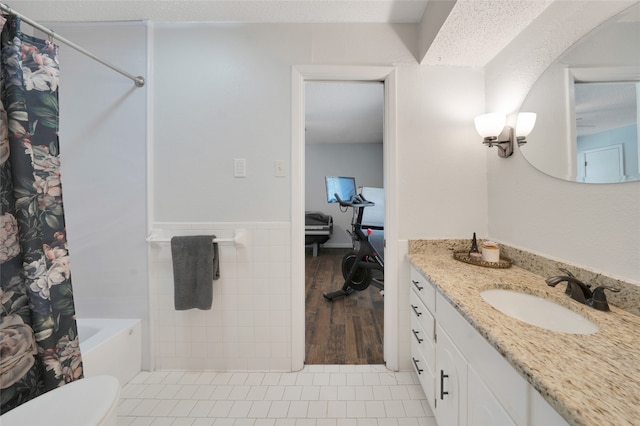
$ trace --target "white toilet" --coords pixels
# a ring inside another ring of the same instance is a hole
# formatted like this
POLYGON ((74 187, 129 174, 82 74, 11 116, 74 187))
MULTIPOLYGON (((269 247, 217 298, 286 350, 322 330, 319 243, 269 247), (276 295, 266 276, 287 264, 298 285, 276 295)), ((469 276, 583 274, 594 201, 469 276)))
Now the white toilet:
POLYGON ((115 377, 103 375, 80 379, 48 392, 19 406, 0 416, 0 425, 5 426, 30 426, 42 424, 73 426, 115 426, 117 422, 117 408, 120 392, 120 384, 115 377))

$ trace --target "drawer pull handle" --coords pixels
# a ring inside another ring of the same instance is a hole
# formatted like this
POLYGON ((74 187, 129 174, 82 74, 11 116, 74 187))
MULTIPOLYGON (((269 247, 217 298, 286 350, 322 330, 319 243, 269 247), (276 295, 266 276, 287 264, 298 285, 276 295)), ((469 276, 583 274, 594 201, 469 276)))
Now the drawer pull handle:
POLYGON ((422 315, 422 313, 417 310, 418 306, 411 305, 412 308, 414 312, 418 317, 422 315))
POLYGON ((419 332, 415 330, 412 329, 412 331, 414 335, 414 336, 418 342, 420 344, 424 339, 419 338, 418 335, 419 332))
POLYGON ((423 369, 421 369, 418 367, 418 363, 419 361, 412 357, 412 360, 417 371, 418 375, 420 375, 423 371, 423 369))
POLYGON ((449 393, 448 391, 444 391, 444 379, 449 377, 449 375, 444 374, 444 372, 445 371, 441 370, 440 379, 440 388, 441 392, 440 397, 442 401, 444 399, 444 395, 448 395, 449 393))
POLYGON ((423 290, 424 287, 420 286, 418 281, 412 280, 412 282, 418 290, 419 291, 423 290))

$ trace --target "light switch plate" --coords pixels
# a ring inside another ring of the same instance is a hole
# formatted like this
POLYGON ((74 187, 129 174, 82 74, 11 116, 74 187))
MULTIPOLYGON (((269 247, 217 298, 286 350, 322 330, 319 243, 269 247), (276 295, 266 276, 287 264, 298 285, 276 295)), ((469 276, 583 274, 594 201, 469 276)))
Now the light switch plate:
POLYGON ((234 159, 234 177, 240 178, 241 177, 243 178, 247 176, 246 161, 246 159, 234 159))

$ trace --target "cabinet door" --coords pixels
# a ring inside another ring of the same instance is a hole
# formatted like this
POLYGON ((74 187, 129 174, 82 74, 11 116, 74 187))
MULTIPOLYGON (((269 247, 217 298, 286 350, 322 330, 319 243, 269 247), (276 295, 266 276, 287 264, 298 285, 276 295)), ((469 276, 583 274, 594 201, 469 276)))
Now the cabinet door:
POLYGON ((484 383, 490 390, 516 424, 529 425, 527 414, 527 391, 529 384, 509 363, 495 348, 488 343, 458 311, 438 293, 437 305, 438 307, 436 321, 445 331, 484 383))
POLYGON ((436 385, 436 402, 435 414, 438 425, 463 425, 467 423, 467 397, 466 393, 467 385, 467 362, 441 327, 437 325, 436 337, 437 341, 436 348, 436 369, 435 373, 436 385))
POLYGON ((469 365, 467 371, 467 382, 468 426, 515 426, 515 422, 510 417, 495 397, 482 381, 473 368, 469 365))

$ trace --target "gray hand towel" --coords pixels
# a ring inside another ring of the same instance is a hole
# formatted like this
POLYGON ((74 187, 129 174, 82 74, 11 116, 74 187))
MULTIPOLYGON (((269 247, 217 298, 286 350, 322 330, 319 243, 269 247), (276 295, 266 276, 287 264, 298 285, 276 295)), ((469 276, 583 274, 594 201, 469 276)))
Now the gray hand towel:
POLYGON ((207 236, 180 236, 171 238, 171 246, 174 280, 174 305, 176 310, 185 310, 195 308, 206 310, 210 309, 212 305, 213 280, 219 278, 219 260, 217 243, 213 243, 214 235, 207 236))

